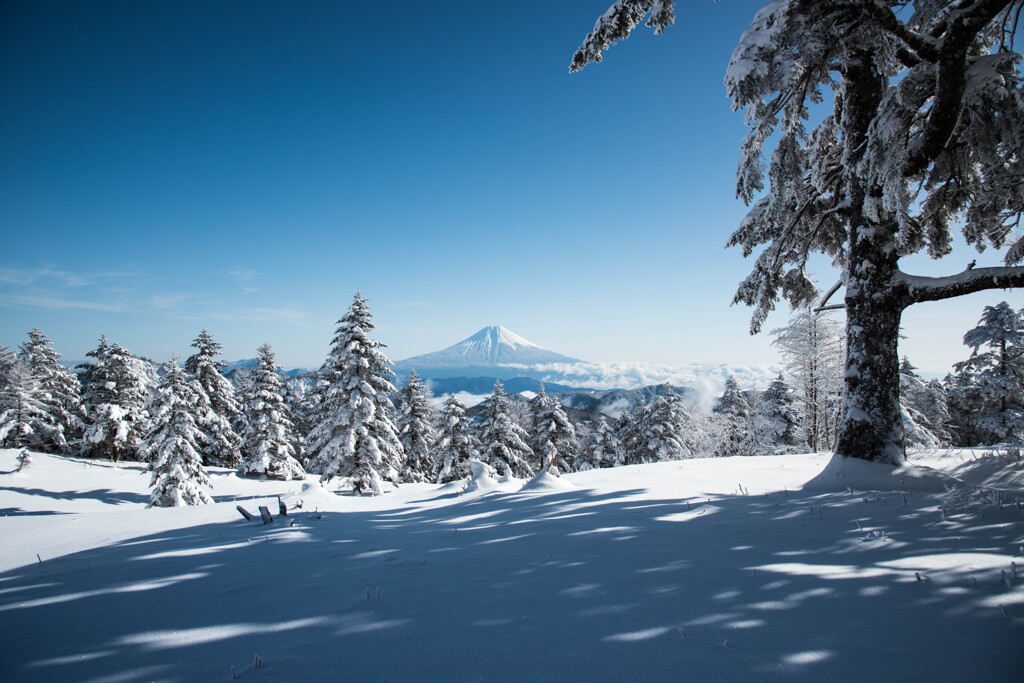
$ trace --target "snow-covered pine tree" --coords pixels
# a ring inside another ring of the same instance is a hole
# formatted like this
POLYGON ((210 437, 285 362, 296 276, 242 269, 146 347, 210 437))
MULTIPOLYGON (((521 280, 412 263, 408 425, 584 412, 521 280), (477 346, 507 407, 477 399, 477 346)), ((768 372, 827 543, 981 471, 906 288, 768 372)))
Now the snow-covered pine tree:
POLYGON ((285 387, 279 375, 274 353, 267 343, 258 348, 255 368, 245 394, 245 419, 246 429, 242 449, 242 461, 238 469, 241 476, 263 476, 273 479, 305 479, 305 472, 296 458, 295 436, 289 407, 285 400, 285 387))
POLYGON ((576 460, 574 470, 579 471, 593 469, 614 467, 622 464, 618 440, 615 430, 611 427, 606 419, 602 417, 595 428, 591 430, 585 444, 576 460))
POLYGON ((719 401, 716 411, 720 428, 720 438, 713 454, 717 457, 723 457, 750 454, 743 451, 749 444, 750 435, 749 431, 750 407, 747 400, 734 377, 730 375, 725 382, 723 394, 719 401))
POLYGON ((331 351, 320 371, 327 383, 317 413, 317 423, 308 438, 311 471, 321 473, 321 482, 328 482, 337 477, 350 477, 355 492, 383 493, 383 480, 398 484, 402 464, 402 448, 396 428, 389 416, 395 411, 389 395, 394 391, 389 359, 378 349, 384 346, 381 342, 369 339, 367 333, 373 329, 372 316, 364 298, 357 291, 350 309, 339 321, 331 351))
POLYGON ((140 457, 149 464, 151 475, 150 507, 169 507, 209 503, 213 501, 205 489, 212 488, 203 464, 201 449, 208 437, 198 427, 194 410, 200 390, 197 384, 190 383, 178 365, 174 357, 147 406, 150 416, 149 431, 139 448, 140 457))
POLYGON ((973 436, 979 443, 1024 442, 1024 312, 1015 310, 1005 301, 993 306, 986 306, 978 325, 964 335, 963 343, 973 349, 970 358, 953 366, 960 375, 957 400, 965 407, 965 417, 973 436))
POLYGON ((560 403, 545 392, 542 382, 537 395, 531 403, 532 413, 532 431, 530 435, 530 445, 534 455, 534 463, 544 463, 549 457, 549 444, 555 447, 558 467, 561 471, 570 471, 576 456, 577 444, 576 430, 560 403))
POLYGON ((480 439, 482 460, 496 469, 499 474, 522 478, 532 477, 534 472, 530 464, 533 454, 526 442, 527 434, 511 417, 511 399, 504 390, 500 380, 496 380, 492 394, 485 402, 483 421, 480 427, 480 439))
POLYGON ((401 407, 396 425, 398 429, 405 456, 402 479, 411 482, 429 481, 434 462, 431 451, 437 438, 437 431, 434 425, 437 419, 436 411, 430 403, 430 390, 425 386, 416 372, 411 370, 407 384, 399 392, 401 407))
POLYGON ((750 418, 750 433, 749 444, 745 449, 752 455, 787 453, 793 451, 798 441, 797 419, 793 409, 794 400, 781 372, 769 385, 763 393, 750 418))
POLYGON ((683 434, 683 417, 681 400, 669 384, 658 388, 659 394, 653 402, 637 407, 632 415, 625 420, 623 425, 625 437, 620 436, 627 464, 644 463, 681 459, 692 455, 685 443, 685 438, 683 434))
POLYGON ((791 316, 787 325, 770 332, 775 338, 772 343, 780 352, 786 374, 792 382, 801 435, 809 449, 814 452, 833 448, 836 439, 842 391, 845 353, 842 328, 827 312, 814 310, 805 307, 791 316))
POLYGON ((465 407, 455 395, 451 395, 445 400, 442 411, 436 449, 437 456, 434 469, 436 473, 435 478, 436 483, 445 483, 465 478, 471 475, 468 462, 479 457, 477 442, 465 413, 465 407))
POLYGON ((27 360, 20 357, 7 365, 0 391, 0 445, 11 448, 19 448, 46 435, 51 427, 49 419, 48 406, 45 401, 36 376, 27 360))
POLYGON ((12 350, 0 344, 0 387, 5 380, 5 375, 8 368, 14 361, 15 356, 12 350))
POLYGON ((144 378, 136 370, 129 351, 117 343, 109 344, 104 335, 97 348, 85 355, 96 359, 95 364, 86 366, 79 375, 88 381, 84 386, 81 401, 86 420, 86 427, 83 437, 83 453, 93 457, 108 457, 116 462, 123 458, 135 458, 146 422, 144 378))
MULTIPOLYGON (((836 454, 897 465, 906 460, 899 401, 898 344, 901 314, 909 305, 955 297, 981 290, 1024 286, 1024 239, 1018 239, 1019 216, 1024 209, 1024 99, 1021 95, 1021 55, 1015 51, 1015 35, 1021 14, 1018 0, 877 0, 873 2, 823 2, 819 0, 776 0, 758 12, 734 51, 724 82, 735 109, 744 109, 750 132, 743 143, 736 194, 753 207, 729 241, 748 256, 764 245, 750 276, 740 286, 734 300, 755 307, 751 329, 756 332, 781 296, 800 306, 819 296, 805 269, 812 252, 824 253, 844 269, 847 347, 842 408, 836 454), (976 248, 1006 248, 1003 267, 968 269, 951 277, 909 276, 900 269, 900 258, 925 250, 936 260, 951 253, 953 226, 976 248), (833 112, 808 131, 808 119, 819 114, 824 90, 833 92, 833 112), (764 161, 766 143, 776 145, 767 166, 764 161), (756 201, 768 177, 770 190, 756 201)), ((650 13, 648 24, 661 32, 674 21, 673 0, 618 0, 599 20, 573 58, 572 71, 594 60, 615 40, 623 39, 650 13)))
POLYGON ((38 433, 34 432, 29 441, 30 447, 47 452, 69 453, 71 449, 70 444, 80 439, 84 426, 81 414, 80 399, 81 384, 73 372, 58 362, 62 356, 53 349, 51 341, 36 328, 28 333, 28 340, 22 344, 19 356, 27 361, 38 384, 40 399, 46 410, 43 427, 38 433))
POLYGON ((199 426, 209 437, 204 453, 204 464, 209 465, 218 465, 226 467, 237 467, 241 461, 240 451, 242 440, 231 424, 241 417, 241 408, 233 385, 222 373, 225 363, 215 359, 220 353, 222 346, 203 328, 191 345, 198 350, 185 361, 185 370, 193 376, 206 396, 212 412, 199 416, 199 426))

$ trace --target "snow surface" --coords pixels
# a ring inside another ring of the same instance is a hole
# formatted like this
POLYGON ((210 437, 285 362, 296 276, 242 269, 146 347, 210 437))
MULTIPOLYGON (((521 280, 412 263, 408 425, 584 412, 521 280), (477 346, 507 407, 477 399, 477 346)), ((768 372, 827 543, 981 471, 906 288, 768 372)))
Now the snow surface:
POLYGON ((116 464, 37 454, 21 473, 13 449, 0 454, 0 680, 34 681, 357 680, 1021 680, 1024 669, 1024 463, 1018 455, 986 451, 937 451, 911 460, 949 476, 957 489, 929 492, 858 489, 878 482, 849 466, 823 490, 801 490, 831 463, 829 454, 691 460, 564 474, 556 479, 573 488, 521 491, 524 481, 491 479, 466 493, 461 485, 408 484, 377 498, 338 494, 314 482, 250 480, 213 468, 214 505, 148 510, 148 479, 141 464, 116 464), (276 515, 272 525, 241 519, 236 503, 255 513, 264 504, 276 515), (289 507, 288 517, 277 517, 277 496, 289 507))

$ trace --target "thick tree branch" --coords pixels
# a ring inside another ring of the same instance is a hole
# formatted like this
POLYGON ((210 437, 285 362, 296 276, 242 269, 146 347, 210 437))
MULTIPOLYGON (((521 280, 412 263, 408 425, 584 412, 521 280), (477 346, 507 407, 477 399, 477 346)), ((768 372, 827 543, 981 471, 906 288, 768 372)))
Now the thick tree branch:
POLYGON ((947 29, 940 40, 940 47, 934 60, 938 68, 938 77, 934 100, 921 141, 910 155, 904 168, 904 177, 914 177, 920 173, 943 152, 958 122, 963 105, 968 51, 979 31, 1016 0, 979 0, 970 5, 955 11, 952 15, 947 29))
POLYGON ((935 278, 909 275, 900 271, 896 276, 894 284, 904 290, 904 300, 907 305, 930 301, 937 301, 985 290, 1024 287, 1024 265, 1015 267, 996 267, 968 269, 956 275, 935 278))

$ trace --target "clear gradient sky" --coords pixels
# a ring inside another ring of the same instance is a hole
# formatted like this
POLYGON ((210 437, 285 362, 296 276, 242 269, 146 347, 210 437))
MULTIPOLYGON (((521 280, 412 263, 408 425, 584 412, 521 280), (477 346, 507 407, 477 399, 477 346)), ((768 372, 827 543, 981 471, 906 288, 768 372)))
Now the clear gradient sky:
MULTIPOLYGON (((677 25, 661 37, 642 29, 581 73, 567 73, 572 52, 612 0, 564 0, 390 2, 243 0, 147 2, 12 0, 0 4, 0 343, 16 347, 33 326, 45 331, 65 358, 80 360, 101 334, 155 360, 188 355, 196 332, 205 327, 223 344, 226 359, 250 358, 267 341, 285 367, 320 365, 336 326, 358 288, 371 301, 379 338, 393 360, 434 351, 497 323, 548 349, 590 361, 764 364, 778 362, 768 335, 748 336, 749 309, 729 305, 736 286, 752 265, 724 243, 747 209, 732 195, 744 117, 732 111, 721 82, 730 53, 761 1, 679 2, 677 25)), ((994 292, 918 307, 906 314, 903 350, 922 369, 940 373, 969 353, 960 340, 988 303, 1024 304, 1019 293, 994 292)), ((940 264, 914 258, 907 270, 936 276, 961 270, 976 255, 964 247, 940 264)), ((769 319, 766 330, 786 323, 786 305, 769 319)), ((818 277, 827 288, 837 277, 820 262, 818 277)), ((997 264, 991 252, 978 265, 997 264)))

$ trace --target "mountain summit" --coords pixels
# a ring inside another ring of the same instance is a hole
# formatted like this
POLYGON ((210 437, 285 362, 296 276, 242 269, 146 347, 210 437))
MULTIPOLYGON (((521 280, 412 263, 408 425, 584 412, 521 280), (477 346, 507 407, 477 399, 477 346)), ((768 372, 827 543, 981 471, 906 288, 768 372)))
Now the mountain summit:
POLYGON ((561 354, 546 350, 501 326, 490 326, 482 329, 470 337, 443 350, 409 358, 395 363, 396 373, 414 369, 424 377, 442 377, 482 375, 503 378, 523 375, 523 368, 511 368, 507 366, 528 366, 547 363, 575 363, 579 360, 561 354))

